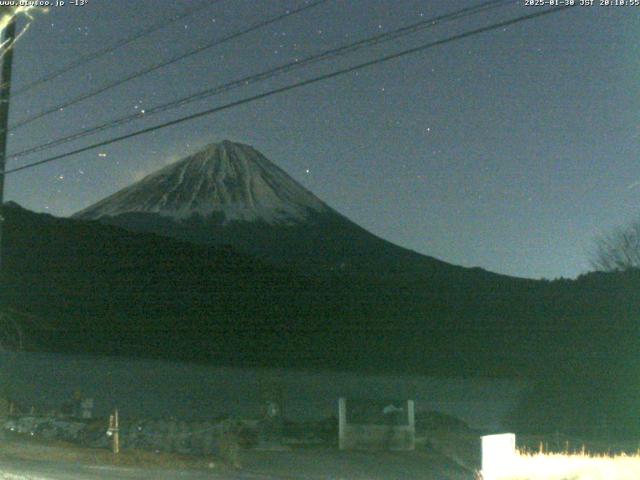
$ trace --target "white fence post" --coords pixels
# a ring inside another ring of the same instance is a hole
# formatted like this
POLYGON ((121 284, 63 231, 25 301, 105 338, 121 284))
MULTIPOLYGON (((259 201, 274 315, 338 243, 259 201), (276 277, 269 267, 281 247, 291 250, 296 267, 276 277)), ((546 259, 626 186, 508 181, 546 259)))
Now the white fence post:
POLYGON ((346 400, 344 397, 340 397, 338 402, 339 410, 339 449, 342 450, 345 448, 346 424, 347 423, 346 400))
POLYGON ((409 448, 411 450, 415 450, 415 404, 414 400, 407 400, 407 410, 408 422, 409 434, 411 438, 409 448))
POLYGON ((415 432, 415 404, 414 400, 408 400, 407 403, 408 424, 415 432))

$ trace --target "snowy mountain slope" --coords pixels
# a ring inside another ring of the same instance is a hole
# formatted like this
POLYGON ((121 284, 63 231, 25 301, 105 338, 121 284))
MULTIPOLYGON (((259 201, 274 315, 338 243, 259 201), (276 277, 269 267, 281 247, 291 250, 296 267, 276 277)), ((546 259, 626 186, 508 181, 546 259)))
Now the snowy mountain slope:
POLYGON ((456 275, 468 270, 395 245, 372 234, 329 207, 251 146, 223 141, 162 169, 75 214, 76 218, 114 225, 136 232, 148 232, 200 244, 231 245, 239 251, 250 254, 270 263, 300 268, 306 271, 379 272, 429 272, 434 275, 456 275))
POLYGON ((252 147, 228 141, 223 141, 149 175, 143 179, 76 214, 78 218, 90 219, 134 213, 153 213, 176 220, 182 220, 197 214, 203 217, 215 217, 225 224, 234 221, 262 221, 268 224, 290 224, 303 221, 312 213, 322 212, 328 209, 322 202, 252 147))

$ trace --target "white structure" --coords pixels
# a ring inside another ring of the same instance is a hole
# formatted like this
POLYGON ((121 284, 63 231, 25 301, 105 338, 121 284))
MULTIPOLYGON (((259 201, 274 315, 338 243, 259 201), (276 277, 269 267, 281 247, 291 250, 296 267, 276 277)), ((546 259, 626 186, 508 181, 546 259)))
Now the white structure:
POLYGON ((511 470, 511 466, 515 460, 516 456, 516 438, 515 434, 509 433, 504 434, 482 436, 482 476, 483 480, 492 480, 497 479, 511 470))
POLYGON ((342 397, 338 400, 339 418, 339 446, 340 450, 351 449, 415 450, 415 409, 413 399, 405 402, 369 402, 386 404, 377 410, 371 419, 364 418, 356 419, 350 419, 346 399, 342 397), (380 421, 376 422, 378 416, 380 421))
POLYGON ((92 412, 93 414, 94 400, 91 398, 86 398, 81 400, 80 406, 80 410, 81 418, 86 419, 91 419, 93 416, 92 412))

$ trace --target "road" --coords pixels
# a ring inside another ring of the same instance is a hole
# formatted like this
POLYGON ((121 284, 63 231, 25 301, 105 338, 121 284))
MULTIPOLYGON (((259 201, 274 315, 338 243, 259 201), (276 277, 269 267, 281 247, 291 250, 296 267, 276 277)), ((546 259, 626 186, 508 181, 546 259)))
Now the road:
POLYGON ((123 467, 79 465, 67 462, 46 462, 16 459, 2 459, 0 463, 0 480, 108 480, 112 479, 135 480, 167 480, 171 479, 200 480, 208 479, 233 480, 239 477, 211 475, 212 473, 195 471, 185 472, 123 467))
POLYGON ((196 470, 172 470, 149 468, 86 465, 64 461, 50 461, 28 460, 3 456, 0 460, 0 480, 169 480, 179 479, 190 480, 371 480, 472 480, 474 475, 460 468, 442 456, 415 452, 400 453, 382 452, 376 454, 363 452, 341 452, 331 449, 313 449, 304 451, 270 452, 244 451, 242 460, 243 468, 239 470, 226 469, 196 470))

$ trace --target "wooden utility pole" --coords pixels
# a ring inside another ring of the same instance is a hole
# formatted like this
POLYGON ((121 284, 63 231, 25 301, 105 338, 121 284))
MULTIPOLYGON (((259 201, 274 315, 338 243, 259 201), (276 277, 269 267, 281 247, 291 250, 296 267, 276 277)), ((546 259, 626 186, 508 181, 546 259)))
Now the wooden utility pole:
POLYGON ((119 416, 118 409, 115 409, 114 414, 110 415, 109 422, 109 427, 107 432, 112 438, 112 452, 115 454, 119 454, 120 450, 119 427, 119 416))
MULTIPOLYGON (((13 53, 13 44, 15 40, 16 30, 16 19, 14 17, 2 34, 2 43, 7 48, 2 58, 2 63, 0 85, 0 208, 4 203, 4 190, 7 146, 8 132, 9 107, 11 84, 13 53)), ((2 256, 2 234, 4 218, 0 214, 0 272, 1 274, 3 263, 2 256)))

